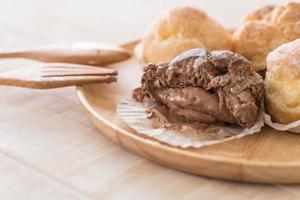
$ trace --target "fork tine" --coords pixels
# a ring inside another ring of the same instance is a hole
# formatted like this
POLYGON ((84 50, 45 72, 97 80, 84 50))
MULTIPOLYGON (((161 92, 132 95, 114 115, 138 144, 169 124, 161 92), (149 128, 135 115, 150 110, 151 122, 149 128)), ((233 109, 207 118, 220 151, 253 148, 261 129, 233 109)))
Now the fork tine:
POLYGON ((43 69, 41 75, 42 77, 71 76, 100 76, 113 75, 117 75, 117 71, 112 69, 106 68, 93 67, 83 66, 85 65, 78 66, 68 65, 70 66, 60 65, 61 66, 53 65, 46 65, 43 69))
POLYGON ((43 79, 43 84, 39 87, 43 89, 48 89, 55 88, 71 86, 76 85, 78 86, 83 85, 89 84, 104 83, 109 83, 116 82, 117 80, 117 78, 113 76, 69 76, 61 78, 53 79, 53 77, 46 77, 44 81, 43 79))
POLYGON ((79 71, 71 70, 43 70, 41 76, 44 77, 54 77, 71 76, 108 76, 106 75, 116 76, 117 74, 117 72, 115 71, 107 73, 101 72, 103 71, 91 70, 77 70, 79 71))
POLYGON ((62 71, 66 70, 71 71, 86 71, 90 70, 95 71, 101 71, 105 73, 111 73, 116 71, 116 70, 108 68, 99 68, 91 67, 93 68, 83 67, 80 68, 76 67, 67 67, 61 66, 63 67, 59 67, 53 66, 55 67, 46 66, 48 67, 43 67, 43 70, 49 70, 47 71, 51 70, 62 71))
POLYGON ((110 68, 97 66, 88 65, 78 64, 62 63, 43 63, 43 67, 46 68, 59 68, 57 69, 63 68, 80 69, 96 69, 111 70, 110 68))

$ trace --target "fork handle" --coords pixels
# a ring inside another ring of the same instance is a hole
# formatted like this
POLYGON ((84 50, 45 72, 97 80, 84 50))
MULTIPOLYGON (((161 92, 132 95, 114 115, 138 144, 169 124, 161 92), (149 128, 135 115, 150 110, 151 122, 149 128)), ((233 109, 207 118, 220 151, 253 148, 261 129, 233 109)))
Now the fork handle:
POLYGON ((18 51, 14 52, 13 52, 4 51, 0 52, 0 58, 16 58, 20 57, 19 58, 23 57, 24 52, 19 51, 18 53, 18 51))
POLYGON ((28 49, 17 50, 7 51, 0 51, 0 58, 26 58, 40 61, 45 62, 58 62, 71 63, 91 65, 98 66, 109 64, 121 61, 129 58, 132 55, 121 47, 103 44, 91 43, 76 43, 71 45, 63 44, 49 45, 28 49))

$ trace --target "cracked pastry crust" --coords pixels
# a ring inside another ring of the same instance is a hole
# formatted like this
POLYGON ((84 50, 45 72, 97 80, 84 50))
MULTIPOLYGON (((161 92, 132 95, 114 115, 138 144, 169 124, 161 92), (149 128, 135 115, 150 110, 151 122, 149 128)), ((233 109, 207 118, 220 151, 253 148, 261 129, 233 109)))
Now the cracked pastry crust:
POLYGON ((172 117, 176 117, 178 121, 185 122, 201 122, 210 123, 223 122, 233 124, 238 124, 244 127, 250 127, 255 123, 257 116, 260 104, 264 94, 263 80, 255 71, 251 66, 250 62, 240 55, 227 50, 217 51, 210 51, 200 48, 187 51, 179 55, 169 63, 157 64, 149 64, 145 66, 142 78, 142 86, 133 91, 133 97, 138 101, 142 102, 145 96, 154 99, 156 102, 165 107, 165 109, 172 117))
POLYGON ((295 121, 300 120, 300 39, 282 45, 270 53, 267 58, 267 69, 265 83, 266 95, 265 101, 266 107, 271 116, 274 121, 282 123, 289 123, 295 121))
POLYGON ((231 36, 229 32, 218 23, 207 15, 207 14, 195 8, 189 7, 176 7, 163 14, 154 25, 149 33, 144 38, 142 41, 143 47, 143 58, 146 63, 151 62, 155 63, 168 62, 181 53, 189 49, 196 48, 205 48, 210 50, 223 49, 232 50, 232 45, 231 36))
POLYGON ((291 2, 284 5, 273 5, 267 6, 257 10, 250 14, 245 17, 243 26, 237 29, 233 36, 233 40, 234 50, 238 53, 244 56, 251 61, 254 67, 257 71, 262 70, 266 68, 266 58, 267 54, 282 44, 292 41, 300 37, 300 3, 291 2))

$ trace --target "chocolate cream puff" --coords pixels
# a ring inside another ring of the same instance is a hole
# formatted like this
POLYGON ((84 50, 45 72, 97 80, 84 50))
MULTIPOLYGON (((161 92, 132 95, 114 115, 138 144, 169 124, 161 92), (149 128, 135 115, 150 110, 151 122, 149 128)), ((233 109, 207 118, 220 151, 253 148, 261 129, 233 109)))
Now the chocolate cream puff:
POLYGON ((176 122, 193 123, 197 122, 206 123, 214 123, 237 124, 243 127, 249 128, 255 123, 264 93, 263 79, 258 75, 252 67, 250 62, 239 54, 227 50, 211 51, 201 48, 196 48, 184 52, 173 59, 169 62, 160 64, 149 64, 145 66, 141 82, 141 86, 133 91, 133 98, 142 103, 147 97, 153 100, 158 104, 154 109, 167 117, 170 122, 178 123, 176 122))
POLYGON ((210 17, 205 13, 195 8, 189 7, 176 7, 164 13, 154 25, 149 33, 147 33, 142 42, 143 59, 145 63, 151 62, 155 63, 168 62, 181 53, 189 49, 196 48, 205 48, 211 50, 231 50, 232 46, 231 35, 225 28, 210 17))
POLYGON ((292 41, 300 37, 300 3, 291 2, 284 5, 275 5, 267 6, 257 10, 250 14, 245 17, 243 26, 237 29, 233 36, 234 51, 242 55, 252 62, 253 66, 257 71, 266 69, 266 58, 267 54, 282 44, 292 41))

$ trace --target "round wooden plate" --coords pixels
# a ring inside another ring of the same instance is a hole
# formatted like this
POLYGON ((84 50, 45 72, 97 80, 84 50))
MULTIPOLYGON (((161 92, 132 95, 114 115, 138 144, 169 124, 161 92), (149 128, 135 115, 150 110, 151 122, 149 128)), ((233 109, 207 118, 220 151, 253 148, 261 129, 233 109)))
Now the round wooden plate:
MULTIPOLYGON (((132 89, 136 87, 139 83, 141 74, 141 68, 136 58, 131 59, 111 66, 119 71, 118 83, 108 84, 91 85, 82 87, 77 87, 77 93, 92 122, 110 139, 133 152, 153 161, 172 168, 195 174, 211 177, 237 181, 268 183, 300 183, 300 135, 284 132, 276 131, 268 127, 264 127, 262 132, 242 138, 214 145, 204 147, 197 149, 192 148, 186 149, 177 148, 166 145, 150 139, 145 138, 138 134, 119 119, 116 113, 116 103, 124 96, 130 94, 132 89)), ((131 51, 135 44, 137 43, 133 42, 125 46, 131 51)))

